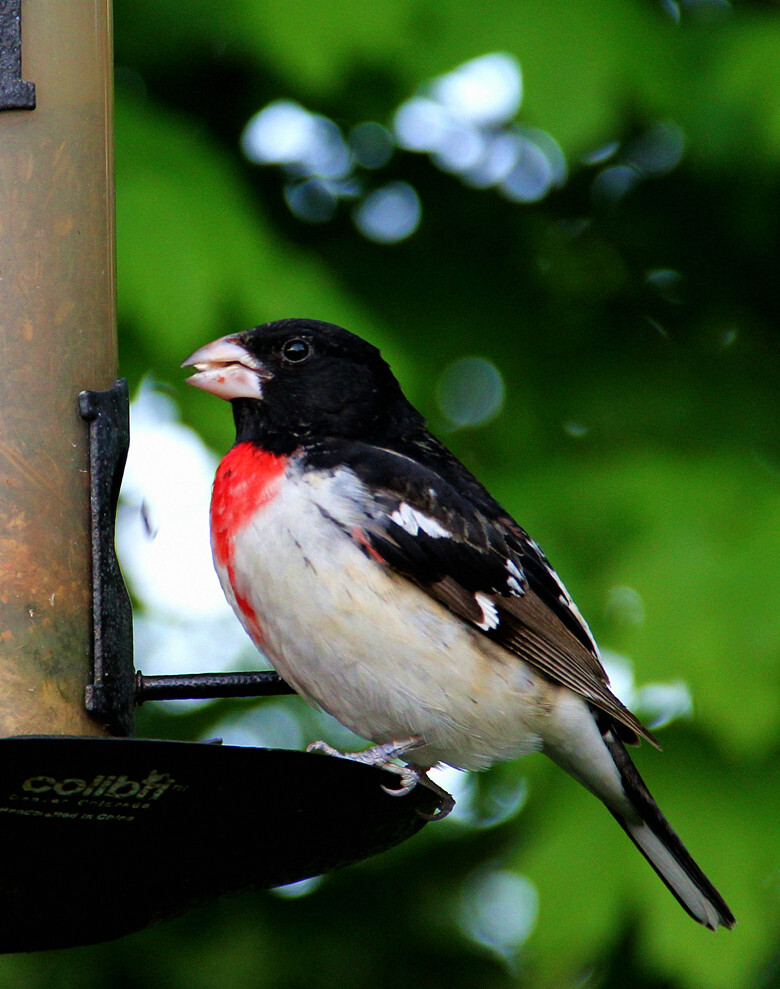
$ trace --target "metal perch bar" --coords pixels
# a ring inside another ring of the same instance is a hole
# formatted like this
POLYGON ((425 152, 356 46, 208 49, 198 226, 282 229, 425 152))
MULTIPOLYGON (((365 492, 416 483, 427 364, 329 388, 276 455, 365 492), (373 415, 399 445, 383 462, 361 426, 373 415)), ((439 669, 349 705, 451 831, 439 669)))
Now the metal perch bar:
POLYGON ((147 701, 170 699, 182 699, 273 696, 291 694, 295 692, 275 671, 212 673, 147 676, 138 670, 136 677, 135 701, 138 706, 147 701))

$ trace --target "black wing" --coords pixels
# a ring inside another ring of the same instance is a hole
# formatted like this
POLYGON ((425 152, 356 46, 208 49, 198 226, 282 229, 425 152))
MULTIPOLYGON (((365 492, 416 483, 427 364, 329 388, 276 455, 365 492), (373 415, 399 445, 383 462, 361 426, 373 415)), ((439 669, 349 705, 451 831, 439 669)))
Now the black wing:
POLYGON ((346 466, 355 472, 372 494, 372 503, 364 529, 349 533, 369 555, 416 583, 425 592, 552 680, 574 690, 617 722, 623 739, 637 743, 639 736, 658 746, 652 735, 609 689, 609 681, 590 630, 538 545, 506 514, 472 475, 449 453, 446 473, 423 466, 416 458, 355 442, 319 455, 317 466, 346 466))

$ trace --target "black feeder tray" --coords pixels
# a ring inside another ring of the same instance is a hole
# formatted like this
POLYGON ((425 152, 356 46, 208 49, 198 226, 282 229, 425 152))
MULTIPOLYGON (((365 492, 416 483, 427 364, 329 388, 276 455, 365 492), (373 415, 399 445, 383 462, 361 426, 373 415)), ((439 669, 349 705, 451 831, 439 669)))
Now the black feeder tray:
POLYGON ((145 700, 193 697, 262 696, 293 693, 290 687, 274 672, 147 676, 133 669, 131 607, 114 552, 115 511, 129 440, 127 383, 122 379, 106 392, 82 392, 79 410, 90 426, 94 641, 92 682, 86 688, 86 707, 115 737, 23 736, 0 739, 0 843, 15 853, 5 858, 0 885, 5 920, 0 930, 0 952, 32 951, 96 943, 125 935, 228 893, 279 886, 334 870, 389 848, 414 835, 438 809, 439 797, 423 785, 398 798, 384 791, 399 787, 399 777, 390 771, 316 753, 132 738, 134 708, 145 700))

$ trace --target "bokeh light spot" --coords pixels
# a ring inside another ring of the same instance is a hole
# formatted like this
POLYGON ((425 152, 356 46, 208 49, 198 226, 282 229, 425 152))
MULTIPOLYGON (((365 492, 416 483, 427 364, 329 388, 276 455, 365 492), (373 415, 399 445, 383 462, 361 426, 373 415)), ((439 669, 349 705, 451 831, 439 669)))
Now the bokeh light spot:
POLYGON ((612 205, 623 198, 641 182, 641 174, 634 168, 624 164, 616 164, 606 168, 595 177, 592 188, 593 199, 595 204, 612 205))
POLYGON ((687 718, 691 716, 693 708, 692 696, 688 685, 681 680, 667 683, 649 683, 639 688, 636 692, 634 707, 639 714, 649 725, 652 730, 666 725, 678 718, 687 718))
POLYGON ((587 436, 591 428, 578 420, 566 420, 562 425, 563 431, 569 436, 575 439, 581 439, 587 436))
POLYGON ((410 151, 427 152, 436 150, 450 122, 450 116, 447 110, 435 101, 423 96, 414 96, 399 107, 394 116, 393 127, 396 138, 400 146, 410 151))
POLYGON ((491 950, 508 962, 533 931, 537 920, 539 903, 537 890, 531 881, 522 875, 506 870, 493 870, 472 875, 464 887, 458 912, 459 926, 470 938, 491 950))
POLYGON ((447 74, 434 81, 431 88, 436 99, 456 116, 479 126, 493 126, 504 123, 514 117, 519 109, 522 99, 522 77, 519 63, 513 56, 505 53, 491 53, 466 62, 447 74))
POLYGON ((396 243, 410 236, 418 227, 421 217, 421 206, 418 195, 410 184, 403 182, 392 182, 370 193, 356 209, 354 213, 354 220, 361 233, 369 239, 379 243, 389 244, 396 243))
POLYGON ((653 269, 645 273, 645 282, 656 290, 661 297, 668 302, 681 303, 682 299, 681 291, 683 280, 681 273, 672 269, 653 269))
POLYGON ((510 200, 529 203, 540 200, 547 194, 554 183, 554 173, 551 161, 539 145, 527 138, 518 138, 518 152, 515 165, 501 183, 501 190, 510 200))
POLYGON ((584 165, 591 166, 603 164, 609 160, 616 154, 621 144, 617 141, 611 141, 600 146, 582 156, 580 160, 584 165))
POLYGON ((624 625, 637 626, 643 624, 645 617, 644 603, 640 594, 634 588, 626 586, 613 586, 608 590, 605 612, 606 616, 612 620, 624 625))
POLYGON ((294 168, 300 174, 340 180, 348 175, 352 167, 352 158, 350 150, 339 127, 328 118, 312 113, 293 101, 280 100, 270 104, 253 116, 247 124, 241 138, 241 147, 247 158, 256 164, 279 164, 294 168))
POLYGON ((505 387, 501 373, 492 362, 480 357, 464 357, 450 364, 441 375, 437 389, 437 398, 440 409, 451 425, 458 427, 482 425, 500 413, 505 397, 505 387))
POLYGON ((292 213, 301 220, 312 223, 322 223, 331 220, 335 214, 338 199, 326 184, 316 179, 311 178, 300 182, 288 184, 285 188, 285 199, 292 213))
POLYGON ((257 163, 289 163, 301 160, 305 155, 313 138, 314 126, 313 115, 297 103, 287 100, 280 100, 270 104, 253 116, 247 124, 241 138, 241 147, 248 160, 257 163))
POLYGON ((670 121, 654 123, 642 134, 632 140, 625 146, 622 156, 623 161, 646 175, 660 175, 668 173, 678 165, 683 155, 685 144, 684 133, 678 125, 670 121))
POLYGON ((383 167, 390 161, 394 150, 393 136, 387 128, 376 122, 368 121, 357 125, 349 133, 349 143, 355 161, 364 168, 375 169, 383 167))
POLYGON ((280 897, 290 899, 297 899, 309 895, 319 888, 326 879, 326 876, 322 875, 304 879, 275 888, 271 892, 280 897))

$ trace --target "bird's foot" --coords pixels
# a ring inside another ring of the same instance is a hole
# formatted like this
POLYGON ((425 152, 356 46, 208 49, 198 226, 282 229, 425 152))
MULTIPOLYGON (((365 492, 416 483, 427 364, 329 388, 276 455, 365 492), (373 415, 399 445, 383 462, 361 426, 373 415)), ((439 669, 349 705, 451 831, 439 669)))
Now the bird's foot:
POLYGON ((455 800, 449 793, 429 779, 424 769, 412 764, 399 766, 392 762, 393 759, 401 758, 412 750, 422 747, 426 741, 420 736, 413 736, 406 739, 379 744, 361 752, 343 753, 323 741, 317 741, 307 746, 306 752, 318 752, 381 768, 396 774, 400 777, 401 785, 397 788, 381 787, 387 794, 396 797, 408 795, 418 785, 422 785, 429 789, 439 798, 440 806, 433 814, 417 811, 419 815, 427 820, 440 820, 449 815, 455 805, 455 800))
POLYGON ((424 739, 420 736, 413 736, 406 739, 382 743, 360 752, 348 753, 343 753, 323 741, 316 741, 307 746, 306 752, 317 752, 347 759, 369 765, 384 768, 395 758, 400 758, 408 752, 425 744, 424 739))

